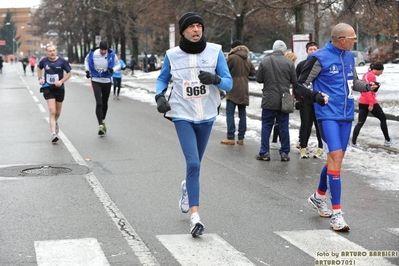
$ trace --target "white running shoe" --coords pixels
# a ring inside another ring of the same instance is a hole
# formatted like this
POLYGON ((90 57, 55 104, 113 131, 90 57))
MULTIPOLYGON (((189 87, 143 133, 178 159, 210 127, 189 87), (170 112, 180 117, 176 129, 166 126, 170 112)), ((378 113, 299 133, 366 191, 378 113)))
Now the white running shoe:
POLYGON ((303 159, 308 159, 309 157, 308 152, 306 148, 301 148, 300 151, 300 158, 303 159))
POLYGON ((350 146, 354 148, 358 148, 359 150, 360 146, 360 145, 356 143, 352 143, 351 141, 350 146))
POLYGON ((324 152, 322 148, 318 148, 314 154, 313 153, 313 158, 323 158, 324 152))
POLYGON ((179 207, 183 213, 187 213, 189 210, 189 204, 188 195, 186 187, 186 180, 183 180, 181 184, 182 196, 180 200, 179 201, 179 207))
POLYGON ((350 230, 349 226, 345 221, 343 217, 343 213, 341 212, 337 212, 339 213, 335 213, 332 215, 330 224, 333 229, 333 230, 338 231, 348 231, 350 230))
POLYGON ((54 132, 51 134, 51 139, 52 143, 56 143, 59 139, 58 135, 54 132))
POLYGON ((191 214, 190 223, 190 232, 193 237, 197 237, 203 234, 203 232, 205 228, 204 224, 201 223, 200 218, 198 212, 196 212, 191 214))
POLYGON ((385 147, 389 147, 393 144, 392 139, 390 141, 386 141, 385 139, 384 144, 385 147))
POLYGON ((324 217, 331 217, 332 215, 332 211, 328 209, 326 201, 326 199, 322 200, 323 199, 318 199, 315 197, 315 193, 308 198, 308 203, 314 208, 318 210, 318 212, 319 216, 324 217))

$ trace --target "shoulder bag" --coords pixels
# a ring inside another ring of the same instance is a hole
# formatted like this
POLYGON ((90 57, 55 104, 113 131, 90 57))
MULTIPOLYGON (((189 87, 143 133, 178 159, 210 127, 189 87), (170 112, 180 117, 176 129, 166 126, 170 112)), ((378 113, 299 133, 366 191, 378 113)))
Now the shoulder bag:
POLYGON ((273 68, 273 72, 274 78, 276 85, 279 89, 281 94, 281 108, 280 110, 285 113, 293 113, 294 111, 294 100, 290 93, 286 93, 282 91, 280 84, 280 81, 279 81, 275 72, 276 68, 277 69, 274 61, 272 56, 270 57, 273 68))

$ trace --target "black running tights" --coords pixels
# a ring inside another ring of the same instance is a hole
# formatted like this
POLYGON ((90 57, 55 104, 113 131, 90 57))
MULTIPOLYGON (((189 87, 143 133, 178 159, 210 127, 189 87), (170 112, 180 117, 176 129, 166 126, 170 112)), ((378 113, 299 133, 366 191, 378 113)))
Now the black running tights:
MULTIPOLYGON (((358 122, 355 127, 353 131, 352 142, 354 144, 356 144, 357 138, 359 134, 360 130, 364 124, 367 118, 369 111, 368 109, 369 105, 367 104, 359 104, 359 109, 358 122)), ((384 136, 385 140, 390 141, 390 139, 387 126, 386 117, 382 109, 378 103, 377 103, 373 105, 373 110, 370 112, 374 115, 373 116, 380 120, 380 126, 384 136)))
POLYGON ((96 110, 95 110, 97 118, 99 125, 101 125, 105 119, 107 113, 108 105, 108 101, 111 89, 112 82, 106 83, 101 83, 93 81, 92 82, 92 86, 96 102, 96 110))
POLYGON ((114 96, 117 95, 115 96, 119 96, 121 88, 121 84, 122 78, 115 78, 114 76, 113 81, 114 85, 113 88, 113 92, 114 96))

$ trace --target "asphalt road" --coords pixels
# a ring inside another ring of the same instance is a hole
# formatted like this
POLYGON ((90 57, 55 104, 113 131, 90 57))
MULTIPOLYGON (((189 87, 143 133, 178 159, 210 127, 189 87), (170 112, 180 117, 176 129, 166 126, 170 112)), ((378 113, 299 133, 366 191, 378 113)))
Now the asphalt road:
POLYGON ((248 139, 243 146, 223 146, 218 143, 226 133, 213 130, 203 161, 201 172, 201 219, 206 227, 205 233, 200 239, 193 239, 189 233, 189 215, 181 213, 177 206, 180 195, 180 183, 184 179, 185 165, 173 124, 156 111, 156 106, 122 97, 120 101, 110 99, 106 121, 108 132, 105 137, 98 137, 94 98, 90 85, 72 77, 66 84, 66 97, 59 122, 61 141, 57 144, 51 144, 46 102, 40 93, 36 75, 23 77, 21 65, 6 65, 0 75, 0 107, 1 113, 0 148, 0 266, 36 265, 292 265, 314 265, 322 260, 340 260, 341 265, 399 265, 399 253, 398 193, 376 190, 363 180, 361 173, 343 172, 343 208, 346 220, 351 227, 350 233, 335 233, 329 227, 329 219, 319 218, 316 212, 307 203, 307 199, 317 186, 319 170, 326 161, 317 159, 301 160, 291 155, 291 162, 281 162, 277 151, 271 151, 271 162, 255 161, 255 156, 260 144, 248 139), (66 169, 71 172, 55 174, 66 169), (384 250, 391 253, 372 253, 384 250))

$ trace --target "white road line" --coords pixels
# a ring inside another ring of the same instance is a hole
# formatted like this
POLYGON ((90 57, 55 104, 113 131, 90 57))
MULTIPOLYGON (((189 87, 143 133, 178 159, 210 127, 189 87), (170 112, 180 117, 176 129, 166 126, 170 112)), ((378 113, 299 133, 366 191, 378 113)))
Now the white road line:
POLYGON ((108 266, 110 265, 105 256, 97 240, 93 238, 88 238, 84 239, 53 240, 47 241, 35 241, 34 243, 37 261, 37 266, 68 266, 72 265, 77 266, 85 266, 89 265, 104 266, 108 266))
POLYGON ((45 113, 46 111, 42 104, 38 104, 38 106, 41 112, 45 113))
MULTIPOLYGON (((158 266, 159 264, 155 258, 151 253, 148 248, 113 201, 111 199, 101 184, 93 173, 88 173, 85 177, 95 193, 98 198, 103 205, 111 219, 113 220, 118 229, 121 233, 136 256, 143 265, 150 266, 158 266)), ((76 162, 81 165, 88 166, 86 162, 79 153, 62 131, 60 129, 59 136, 76 162)), ((44 264, 49 266, 58 265, 65 265, 63 264, 44 264)), ((50 118, 46 117, 46 119, 48 123, 50 118)), ((96 264, 88 264, 91 265, 98 265, 96 264)), ((74 264, 67 264, 70 265, 76 265, 74 264)), ((100 263, 99 266, 103 266, 100 263)))
MULTIPOLYGON (((140 237, 136 232, 116 205, 112 200, 101 184, 92 172, 84 176, 96 195, 104 207, 110 217, 114 222, 118 229, 121 233, 134 253, 143 265, 150 266, 158 266, 159 264, 155 258, 151 253, 148 248, 140 237)), ((83 165, 88 166, 85 161, 66 136, 65 136, 60 129, 59 136, 77 163, 83 165)))
POLYGON ((255 265, 242 254, 216 234, 205 234, 198 238, 194 238, 189 234, 178 234, 176 235, 157 235, 157 237, 182 266, 190 266, 194 265, 201 266, 225 265, 234 266, 250 266, 255 265))
POLYGON ((399 228, 388 228, 387 230, 392 233, 399 236, 399 228))
MULTIPOLYGON (((352 260, 352 264, 340 264, 342 265, 381 266, 395 266, 383 257, 378 257, 370 256, 370 251, 350 241, 333 230, 304 230, 302 231, 280 231, 275 233, 317 260, 348 260, 346 261, 352 260), (355 252, 353 253, 345 253, 347 252, 355 252)), ((397 247, 391 251, 396 251, 397 247)))
POLYGON ((39 102, 38 98, 36 96, 32 96, 32 97, 35 102, 39 102))

